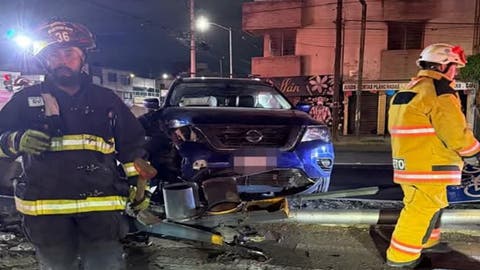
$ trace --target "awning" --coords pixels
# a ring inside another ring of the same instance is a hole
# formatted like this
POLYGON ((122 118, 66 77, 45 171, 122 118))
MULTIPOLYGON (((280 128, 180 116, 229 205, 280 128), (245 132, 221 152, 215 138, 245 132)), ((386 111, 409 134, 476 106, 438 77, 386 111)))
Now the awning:
MULTIPOLYGON (((405 87, 410 81, 366 81, 362 83, 362 91, 379 91, 398 90, 405 87)), ((455 90, 460 91, 475 91, 478 87, 477 83, 471 82, 456 82, 455 90)), ((357 89, 357 83, 351 81, 349 82, 344 82, 343 87, 343 92, 356 91, 357 89)))

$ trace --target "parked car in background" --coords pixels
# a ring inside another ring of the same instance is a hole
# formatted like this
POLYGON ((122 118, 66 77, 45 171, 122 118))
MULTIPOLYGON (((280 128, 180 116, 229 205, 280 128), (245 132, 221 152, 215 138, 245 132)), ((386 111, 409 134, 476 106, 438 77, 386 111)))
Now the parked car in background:
POLYGON ((267 196, 291 194, 303 192, 308 193, 328 191, 332 168, 334 161, 334 152, 329 129, 326 125, 311 118, 308 114, 310 106, 301 104, 294 108, 279 90, 269 84, 253 79, 205 78, 180 78, 173 82, 162 107, 139 118, 150 136, 149 147, 150 159, 160 172, 161 181, 173 182, 180 178, 187 181, 201 182, 212 177, 231 177, 235 179, 240 193, 252 193, 267 196))

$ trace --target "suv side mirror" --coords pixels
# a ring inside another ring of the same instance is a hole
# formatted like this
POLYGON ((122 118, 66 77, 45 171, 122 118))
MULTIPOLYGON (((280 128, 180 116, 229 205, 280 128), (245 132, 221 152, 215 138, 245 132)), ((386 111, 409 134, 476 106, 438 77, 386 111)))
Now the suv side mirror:
POLYGON ((159 100, 156 98, 145 98, 143 102, 144 107, 151 110, 156 110, 160 108, 159 104, 159 100))
POLYGON ((295 105, 295 109, 301 111, 306 112, 304 113, 309 113, 312 108, 313 107, 309 104, 305 103, 298 103, 295 105))

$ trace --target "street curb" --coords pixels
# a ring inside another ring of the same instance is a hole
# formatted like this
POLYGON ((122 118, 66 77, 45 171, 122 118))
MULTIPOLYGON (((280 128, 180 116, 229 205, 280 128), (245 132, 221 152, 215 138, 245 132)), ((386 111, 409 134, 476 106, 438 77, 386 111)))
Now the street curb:
POLYGON ((347 136, 349 137, 341 137, 336 140, 332 140, 335 150, 340 150, 340 151, 344 150, 349 151, 370 151, 387 152, 391 151, 391 142, 390 137, 380 137, 376 136, 370 137, 359 137, 351 136, 353 137, 347 136))
POLYGON ((461 227, 457 225, 446 225, 441 227, 442 233, 459 234, 461 234, 469 236, 480 237, 480 225, 477 230, 473 229, 466 229, 461 227))

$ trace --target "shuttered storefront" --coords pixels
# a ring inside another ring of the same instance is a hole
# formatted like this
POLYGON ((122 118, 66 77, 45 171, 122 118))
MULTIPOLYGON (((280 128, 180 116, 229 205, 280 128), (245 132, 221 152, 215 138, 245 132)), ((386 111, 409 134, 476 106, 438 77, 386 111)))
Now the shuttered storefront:
MULTIPOLYGON (((360 130, 360 134, 365 135, 373 135, 377 134, 377 126, 378 104, 378 99, 379 95, 376 93, 372 93, 364 91, 361 98, 361 111, 360 130)), ((348 133, 353 135, 355 132, 355 126, 356 96, 352 95, 349 99, 348 106, 349 110, 348 133)))

